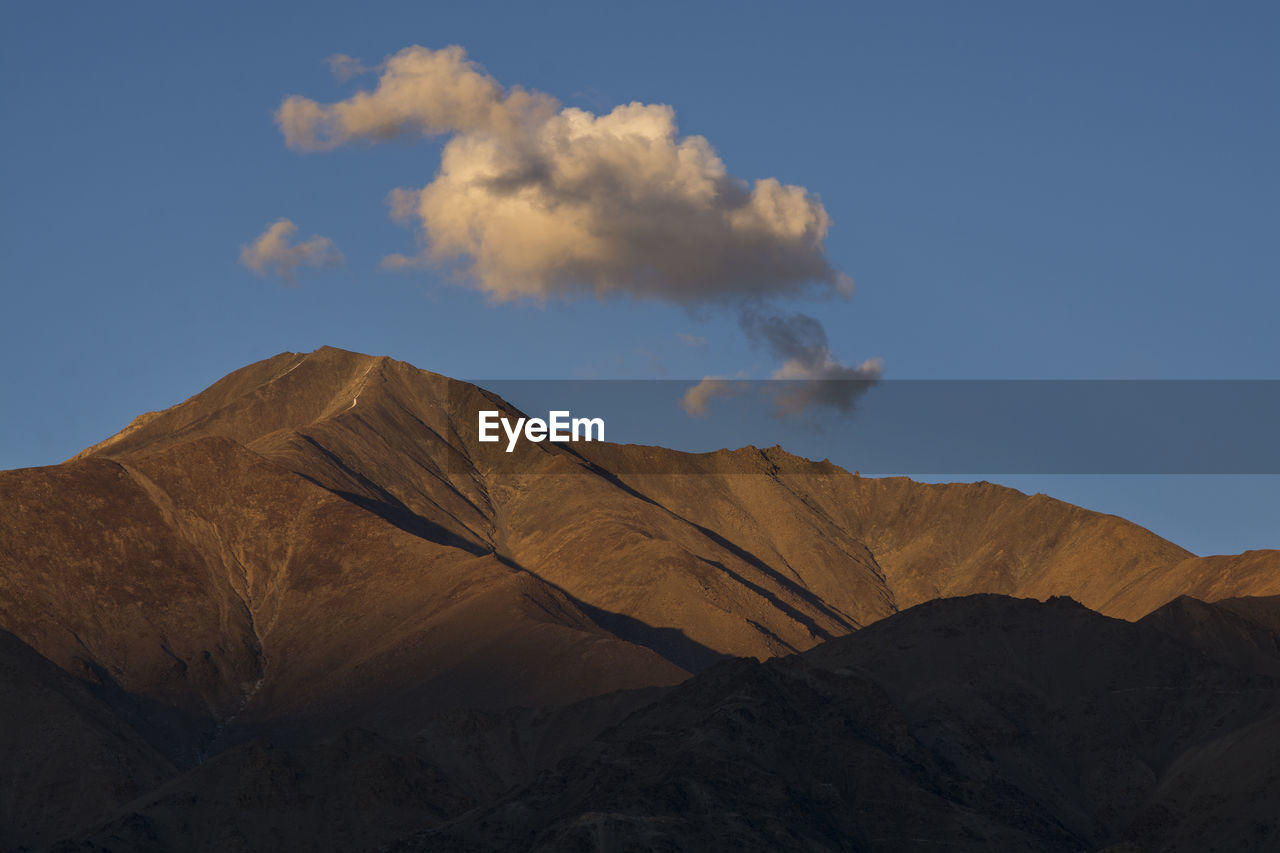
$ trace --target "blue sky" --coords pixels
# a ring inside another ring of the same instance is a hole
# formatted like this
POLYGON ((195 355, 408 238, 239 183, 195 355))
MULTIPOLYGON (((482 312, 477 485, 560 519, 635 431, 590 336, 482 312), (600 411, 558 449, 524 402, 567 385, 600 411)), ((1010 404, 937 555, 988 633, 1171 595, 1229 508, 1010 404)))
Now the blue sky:
MULTIPOLYGON (((767 376, 778 364, 744 337, 733 312, 622 299, 498 303, 438 270, 383 271, 383 256, 415 251, 413 232, 389 219, 388 191, 428 183, 438 167, 442 140, 403 140, 307 154, 288 149, 271 115, 290 93, 333 102, 374 81, 335 82, 323 59, 341 52, 374 64, 403 47, 460 45, 494 77, 599 113, 633 100, 674 106, 682 134, 705 135, 734 176, 777 179, 816 192, 832 219, 825 255, 858 283, 851 300, 794 299, 784 307, 821 316, 834 354, 850 363, 881 357, 887 378, 1280 378, 1280 248, 1280 108, 1280 7, 1269 3, 937 3, 859 4, 550 4, 238 4, 86 4, 72 13, 45 3, 7 9, 0 33, 0 255, 4 417, 0 425, 0 468, 55 463, 122 427, 134 414, 171 405, 249 360, 328 344, 391 356, 452 376, 509 378, 767 376), (338 270, 300 270, 294 286, 257 276, 238 263, 239 249, 280 216, 336 242, 347 262, 338 270)), ((1200 553, 1280 546, 1280 483, 1277 478, 1056 478, 1009 482, 1131 518, 1200 553)))

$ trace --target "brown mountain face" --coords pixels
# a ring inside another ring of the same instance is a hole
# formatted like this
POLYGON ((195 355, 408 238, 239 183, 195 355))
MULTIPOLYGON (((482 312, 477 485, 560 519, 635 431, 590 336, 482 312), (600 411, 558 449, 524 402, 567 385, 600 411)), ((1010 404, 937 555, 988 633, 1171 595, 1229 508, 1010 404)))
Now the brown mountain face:
MULTIPOLYGON (((104 755, 133 771, 103 776, 70 813, 50 806, 0 838, 0 846, 44 843, 96 825, 161 775, 169 781, 138 809, 156 833, 191 821, 190 798, 224 804, 201 818, 234 829, 238 785, 250 781, 302 798, 287 810, 296 827, 338 817, 342 797, 314 780, 340 764, 351 791, 382 779, 385 823, 403 835, 449 818, 550 766, 654 696, 727 656, 761 660, 802 652, 932 598, 985 593, 1041 598, 1066 594, 1105 614, 1135 620, 1185 594, 1208 600, 1280 594, 1280 551, 1201 559, 1122 519, 989 484, 923 485, 904 479, 866 479, 774 449, 747 448, 700 455, 626 444, 524 445, 518 469, 477 449, 475 409, 511 407, 481 389, 391 360, 326 348, 307 354, 286 353, 238 370, 181 405, 137 418, 127 429, 58 466, 0 472, 0 628, 12 633, 13 683, 54 678, 75 754, 104 755), (511 715, 519 707, 579 709, 531 716, 511 715), (447 721, 461 709, 477 716, 456 732, 447 721), (406 777, 430 802, 393 791, 406 777), (682 475, 621 473, 682 470, 682 475)), ((31 793, 1 793, 0 814, 25 809, 31 793)))

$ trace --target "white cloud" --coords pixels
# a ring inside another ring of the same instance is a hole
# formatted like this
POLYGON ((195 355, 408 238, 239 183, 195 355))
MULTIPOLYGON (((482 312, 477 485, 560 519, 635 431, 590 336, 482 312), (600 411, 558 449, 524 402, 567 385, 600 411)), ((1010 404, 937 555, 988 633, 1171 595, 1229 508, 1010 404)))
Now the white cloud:
POLYGON ((297 226, 287 218, 281 218, 270 225, 252 243, 242 245, 239 262, 260 275, 274 274, 292 283, 297 267, 330 267, 342 264, 342 255, 328 238, 318 236, 290 245, 290 239, 297 230, 297 226))
MULTIPOLYGON (((417 230, 419 250, 383 259, 390 269, 457 263, 476 286, 496 300, 626 296, 692 306, 719 305, 741 310, 746 333, 780 358, 779 378, 810 379, 811 389, 785 406, 819 404, 849 408, 859 386, 879 375, 878 361, 848 367, 832 357, 822 325, 810 316, 768 313, 769 303, 796 295, 850 295, 854 282, 831 265, 823 245, 832 222, 821 202, 808 190, 767 177, 751 182, 732 176, 710 142, 700 135, 680 136, 672 106, 632 102, 599 114, 561 104, 550 95, 501 85, 455 46, 434 50, 413 45, 385 59, 375 87, 331 104, 296 95, 283 99, 275 118, 290 148, 312 151, 409 135, 447 137, 434 178, 424 186, 394 189, 389 197, 393 218, 417 230)), ((704 414, 710 398, 727 392, 722 380, 710 377, 686 393, 685 411, 704 414)), ((328 60, 336 75, 345 77, 372 70, 346 55, 328 60)))
MULTIPOLYGON (((518 123, 537 121, 555 110, 554 99, 515 88, 508 92, 470 61, 461 47, 453 46, 437 51, 410 46, 387 59, 375 90, 360 92, 345 101, 324 105, 299 95, 285 98, 275 116, 289 146, 303 150, 331 149, 358 140, 379 141, 410 132, 431 135, 449 133, 498 132, 510 135, 519 134, 518 123)), ((328 62, 336 73, 368 70, 356 60, 339 53, 328 62)))
POLYGON ((454 46, 439 51, 412 46, 387 59, 376 87, 330 105, 293 95, 283 101, 276 117, 289 145, 304 150, 327 149, 358 141, 377 141, 405 134, 449 135, 435 179, 423 187, 396 190, 391 197, 394 216, 419 228, 423 250, 386 259, 389 267, 407 267, 459 260, 480 288, 498 300, 591 294, 622 295, 679 303, 738 302, 812 290, 845 292, 852 282, 832 268, 822 248, 831 221, 820 201, 805 189, 765 177, 752 183, 733 177, 705 137, 679 135, 674 110, 667 105, 630 103, 602 115, 561 105, 547 94, 504 88, 454 46))

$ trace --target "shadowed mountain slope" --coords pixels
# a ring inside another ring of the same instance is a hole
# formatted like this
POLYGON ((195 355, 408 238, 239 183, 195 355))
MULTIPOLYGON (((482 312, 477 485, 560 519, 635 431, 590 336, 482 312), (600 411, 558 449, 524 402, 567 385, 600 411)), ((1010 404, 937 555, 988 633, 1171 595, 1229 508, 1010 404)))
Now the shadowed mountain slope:
POLYGON ((1184 595, 1146 616, 1138 622, 1158 629, 1216 659, 1238 667, 1280 676, 1280 596, 1229 599, 1210 604, 1184 595))
POLYGON ((0 850, 16 850, 59 836, 76 827, 97 824, 125 803, 174 775, 175 766, 130 723, 138 718, 135 710, 115 697, 100 695, 79 679, 67 674, 8 632, 0 632, 0 746, 0 850))
POLYGON ((1280 771, 1273 762, 1280 739, 1280 680, 1220 663, 1150 627, 1109 619, 1063 598, 1044 603, 993 596, 976 596, 927 603, 808 652, 763 663, 744 660, 723 663, 685 682, 528 786, 400 846, 396 851, 577 850, 1094 850, 1128 841, 1130 850, 1263 850, 1280 840, 1280 771))

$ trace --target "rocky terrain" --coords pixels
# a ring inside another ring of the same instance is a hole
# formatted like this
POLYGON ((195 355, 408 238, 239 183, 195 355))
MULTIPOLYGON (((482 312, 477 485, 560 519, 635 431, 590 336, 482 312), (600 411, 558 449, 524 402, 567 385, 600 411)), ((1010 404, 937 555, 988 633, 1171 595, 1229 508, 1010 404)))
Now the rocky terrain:
POLYGON ((695 455, 631 444, 522 445, 517 465, 474 441, 477 408, 511 408, 484 390, 391 360, 327 348, 250 364, 172 409, 140 416, 123 431, 58 466, 0 472, 0 767, 0 850, 940 849, 1256 849, 1280 843, 1276 774, 1280 759, 1280 551, 1199 558, 1125 520, 990 484, 939 485, 862 477, 770 447, 695 455))
MULTIPOLYGON (((1137 850, 1262 850, 1280 839, 1280 681, 1203 651, 1196 625, 1151 627, 1103 617, 1066 598, 1035 601, 980 595, 926 603, 805 653, 761 662, 743 659, 720 663, 681 685, 533 783, 395 849, 536 850, 1096 850, 1125 842, 1137 850)), ((1269 671, 1279 663, 1272 633, 1269 671)), ((1280 601, 1265 601, 1270 614, 1280 613, 1280 601)))

